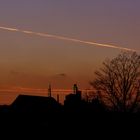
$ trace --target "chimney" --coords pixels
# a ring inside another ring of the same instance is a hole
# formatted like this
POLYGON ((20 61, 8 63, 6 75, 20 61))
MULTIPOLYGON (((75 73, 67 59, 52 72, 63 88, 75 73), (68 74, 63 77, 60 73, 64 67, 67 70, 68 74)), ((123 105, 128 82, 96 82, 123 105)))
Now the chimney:
POLYGON ((73 87, 73 93, 76 94, 78 93, 78 88, 77 84, 74 84, 73 87))

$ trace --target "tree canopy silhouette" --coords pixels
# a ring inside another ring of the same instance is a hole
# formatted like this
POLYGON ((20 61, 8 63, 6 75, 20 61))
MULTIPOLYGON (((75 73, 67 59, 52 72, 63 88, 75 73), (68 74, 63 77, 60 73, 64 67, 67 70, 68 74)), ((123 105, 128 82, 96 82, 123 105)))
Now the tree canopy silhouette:
POLYGON ((140 57, 137 53, 133 52, 123 52, 116 57, 111 60, 107 60, 103 62, 103 67, 96 71, 95 72, 95 80, 89 83, 97 90, 98 97, 99 96, 101 101, 105 103, 107 105, 113 107, 113 108, 115 111, 124 112, 132 112, 136 111, 139 103, 140 91, 140 57))

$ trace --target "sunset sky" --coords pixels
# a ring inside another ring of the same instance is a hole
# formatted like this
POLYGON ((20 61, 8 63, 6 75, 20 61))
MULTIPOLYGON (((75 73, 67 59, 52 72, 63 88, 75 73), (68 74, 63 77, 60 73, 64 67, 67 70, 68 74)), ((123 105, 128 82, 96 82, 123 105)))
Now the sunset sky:
MULTIPOLYGON (((23 30, 27 30, 36 32, 45 33, 88 41, 108 44, 131 49, 140 50, 139 46, 140 44, 140 0, 0 0, 0 26, 17 28, 23 30)), ((101 47, 57 39, 25 34, 18 32, 12 32, 4 30, 0 30, 0 94, 0 104, 5 101, 9 102, 9 97, 13 96, 15 90, 26 89, 34 90, 35 89, 46 89, 49 83, 51 83, 54 89, 70 89, 73 83, 77 83, 80 89, 84 89, 89 88, 89 81, 94 79, 94 71, 99 68, 105 59, 114 57, 122 51, 116 49, 101 47), (5 96, 6 90, 9 92, 13 90, 10 94, 5 96)))

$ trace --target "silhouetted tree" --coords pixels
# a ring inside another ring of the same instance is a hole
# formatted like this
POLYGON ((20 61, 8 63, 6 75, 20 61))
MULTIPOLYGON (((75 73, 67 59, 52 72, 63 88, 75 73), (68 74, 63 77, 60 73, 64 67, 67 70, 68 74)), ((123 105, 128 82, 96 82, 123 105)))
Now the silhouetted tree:
POLYGON ((140 94, 140 57, 137 53, 133 52, 125 52, 120 54, 117 57, 111 60, 107 60, 104 62, 103 63, 103 67, 96 71, 95 74, 96 77, 94 81, 90 82, 91 85, 98 91, 100 99, 101 100, 107 105, 112 106, 115 111, 124 112, 135 112, 138 106, 140 94))

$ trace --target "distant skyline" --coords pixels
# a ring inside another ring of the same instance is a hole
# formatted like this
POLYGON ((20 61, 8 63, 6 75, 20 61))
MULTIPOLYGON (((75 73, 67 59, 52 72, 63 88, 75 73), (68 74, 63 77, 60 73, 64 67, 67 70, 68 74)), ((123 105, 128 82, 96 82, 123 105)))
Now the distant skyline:
MULTIPOLYGON (((52 0, 1 0, 0 3, 0 26, 10 27, 14 27, 38 32, 64 36, 92 42, 97 42, 105 44, 110 44, 123 47, 130 49, 139 50, 140 41, 139 36, 140 38, 140 1, 138 0, 86 0, 60 0, 62 1, 52 0)), ((16 32, 11 32, 4 30, 0 30, 0 90, 5 89, 9 90, 14 88, 47 89, 49 83, 52 83, 54 89, 70 89, 74 82, 78 84, 80 89, 85 89, 90 87, 89 82, 90 80, 94 79, 94 71, 102 66, 102 62, 107 58, 115 57, 115 56, 122 51, 116 49, 91 47, 85 44, 83 44, 51 38, 44 38, 37 36, 31 36, 16 32)))

